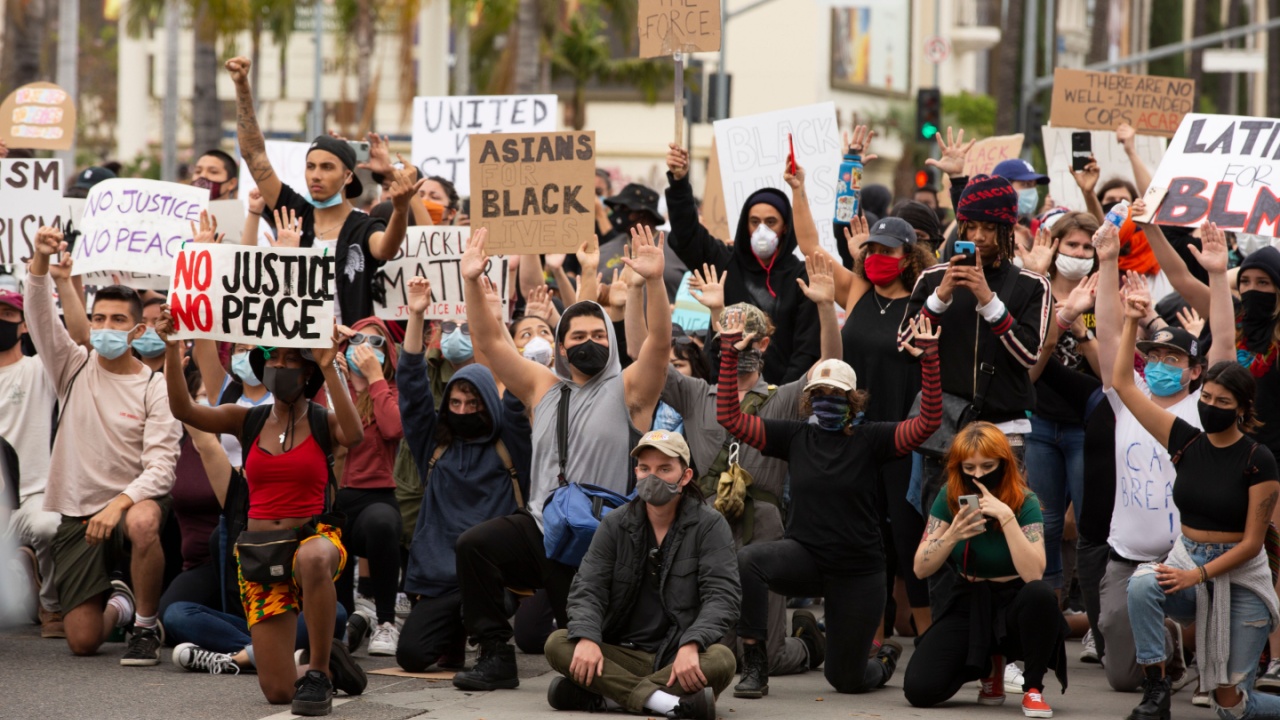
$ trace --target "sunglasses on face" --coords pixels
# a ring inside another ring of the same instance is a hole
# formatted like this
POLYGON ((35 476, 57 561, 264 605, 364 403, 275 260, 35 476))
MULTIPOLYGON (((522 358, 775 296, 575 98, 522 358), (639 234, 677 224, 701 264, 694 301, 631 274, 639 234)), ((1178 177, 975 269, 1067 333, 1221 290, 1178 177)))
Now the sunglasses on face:
POLYGON ((444 321, 442 324, 442 332, 447 334, 457 331, 460 327, 463 334, 470 337, 470 331, 469 324, 465 322, 460 324, 455 321, 444 321))
POLYGON ((366 334, 357 332, 347 340, 350 345, 368 344, 371 348, 379 349, 384 348, 387 339, 380 335, 366 334))

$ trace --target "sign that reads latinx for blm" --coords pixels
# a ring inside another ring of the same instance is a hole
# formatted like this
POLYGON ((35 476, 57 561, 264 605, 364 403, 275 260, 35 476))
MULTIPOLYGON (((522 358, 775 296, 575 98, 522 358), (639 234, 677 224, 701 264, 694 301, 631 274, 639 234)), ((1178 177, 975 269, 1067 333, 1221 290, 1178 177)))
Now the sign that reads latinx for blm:
POLYGON ((328 346, 333 332, 336 259, 319 248, 271 248, 215 244, 189 244, 176 254, 170 273, 169 302, 177 339, 202 338, 275 347, 315 348, 328 346))
POLYGON ((594 235, 595 132, 532 133, 471 135, 471 191, 472 227, 485 227, 490 233, 485 249, 492 254, 572 253, 594 235))
POLYGON ((167 277, 174 267, 174 259, 184 243, 192 239, 192 222, 199 222, 200 213, 209 203, 209 190, 175 183, 141 179, 110 179, 97 184, 89 191, 81 221, 81 235, 73 250, 74 267, 73 274, 80 275, 97 272, 123 271, 167 277))
POLYGON ((637 29, 639 34, 640 58, 670 56, 677 52, 712 52, 721 50, 721 0, 639 0, 637 29))
POLYGON ((35 237, 40 226, 65 226, 68 220, 67 205, 62 197, 63 183, 60 161, 51 159, 0 159, 0 266, 22 266, 29 261, 34 249, 35 237))
MULTIPOLYGON (((385 303, 375 302, 375 316, 384 319, 404 319, 408 317, 407 288, 409 278, 421 276, 430 281, 432 298, 424 313, 425 319, 464 320, 466 316, 466 304, 463 294, 463 282, 460 271, 460 260, 470 238, 470 227, 428 226, 409 227, 399 255, 384 264, 374 279, 385 288, 385 303)), ((508 297, 508 256, 490 254, 484 272, 503 299, 508 297)), ((503 303, 504 317, 508 304, 503 303)))
POLYGON ((1190 79, 1056 68, 1055 72, 1050 121, 1054 127, 1085 129, 1114 130, 1123 123, 1130 124, 1137 133, 1172 137, 1185 115, 1194 109, 1196 80, 1190 79))

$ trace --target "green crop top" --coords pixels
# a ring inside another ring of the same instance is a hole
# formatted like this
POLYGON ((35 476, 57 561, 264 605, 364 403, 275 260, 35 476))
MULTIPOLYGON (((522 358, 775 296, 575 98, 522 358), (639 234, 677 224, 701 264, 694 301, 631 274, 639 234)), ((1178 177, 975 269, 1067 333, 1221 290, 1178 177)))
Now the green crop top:
MULTIPOLYGON (((1019 574, 1015 567, 1003 531, 989 527, 984 533, 956 545, 950 555, 950 560, 958 571, 975 578, 993 578, 1015 576, 1019 574), (967 566, 965 555, 967 546, 968 552, 967 566)), ((1043 516, 1040 502, 1034 493, 1028 492, 1015 522, 1021 527, 1036 524, 1043 524, 1043 516)), ((929 514, 949 524, 953 518, 944 489, 937 497, 929 514)))

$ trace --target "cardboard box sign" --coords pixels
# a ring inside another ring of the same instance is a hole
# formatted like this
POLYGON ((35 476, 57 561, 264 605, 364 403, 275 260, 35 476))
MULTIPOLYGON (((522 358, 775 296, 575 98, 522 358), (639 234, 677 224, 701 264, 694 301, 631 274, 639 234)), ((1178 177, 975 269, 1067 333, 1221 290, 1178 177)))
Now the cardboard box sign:
POLYGON ((73 144, 76 128, 76 107, 70 95, 57 85, 45 81, 22 86, 11 93, 0 105, 0 136, 9 148, 21 148, 55 150, 69 150, 73 144))
POLYGON ((637 27, 640 43, 640 58, 670 56, 677 52, 712 52, 721 50, 721 0, 638 0, 637 27))
POLYGON ((1056 68, 1054 78, 1050 125, 1060 128, 1114 130, 1123 123, 1130 124, 1137 133, 1172 137, 1186 114, 1195 108, 1195 81, 1190 79, 1117 73, 1108 73, 1056 68))

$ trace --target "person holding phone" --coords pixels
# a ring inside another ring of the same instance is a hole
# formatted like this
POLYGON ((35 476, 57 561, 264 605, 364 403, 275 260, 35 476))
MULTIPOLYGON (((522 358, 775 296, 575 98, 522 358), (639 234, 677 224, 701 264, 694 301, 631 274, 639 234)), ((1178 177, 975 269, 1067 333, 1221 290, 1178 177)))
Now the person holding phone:
POLYGON ((1054 667, 1064 690, 1066 686, 1065 627, 1053 588, 1041 579, 1046 565, 1043 518, 1038 497, 1028 488, 1006 436, 992 423, 974 422, 956 435, 946 462, 946 487, 932 504, 926 532, 915 553, 914 572, 923 579, 949 565, 961 577, 949 601, 919 641, 904 678, 904 694, 913 707, 931 707, 952 698, 965 683, 980 680, 979 705, 999 705, 1005 701, 1004 662, 1022 659, 1025 664, 1022 707, 1025 717, 1052 718, 1052 710, 1043 697, 1045 673, 1054 667))

